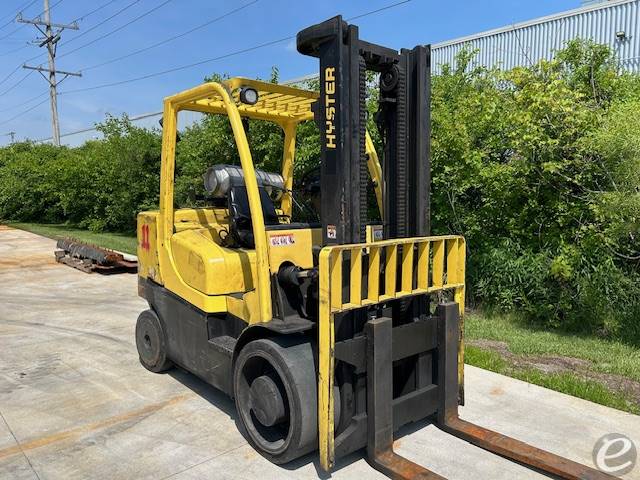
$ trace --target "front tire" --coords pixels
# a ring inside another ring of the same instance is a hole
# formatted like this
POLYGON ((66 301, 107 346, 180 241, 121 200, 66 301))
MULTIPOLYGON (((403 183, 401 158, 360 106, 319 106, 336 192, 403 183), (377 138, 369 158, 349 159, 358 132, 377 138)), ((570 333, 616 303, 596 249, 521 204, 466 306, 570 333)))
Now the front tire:
POLYGON ((173 363, 167 358, 167 343, 164 329, 160 320, 154 311, 149 309, 142 312, 139 316, 136 325, 136 344, 139 355, 140 363, 148 370, 155 373, 160 373, 173 367, 173 363))
POLYGON ((252 446, 265 457, 275 464, 283 464, 308 453, 317 448, 317 384, 313 353, 310 341, 283 337, 253 340, 243 347, 234 365, 234 392, 236 407, 243 432, 252 446))

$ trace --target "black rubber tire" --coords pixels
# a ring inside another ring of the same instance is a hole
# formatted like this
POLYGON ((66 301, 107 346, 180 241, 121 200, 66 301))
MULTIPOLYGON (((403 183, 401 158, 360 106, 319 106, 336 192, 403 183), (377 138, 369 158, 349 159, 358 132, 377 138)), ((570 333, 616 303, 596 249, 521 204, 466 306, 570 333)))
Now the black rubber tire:
POLYGON ((136 328, 136 344, 141 364, 148 370, 155 373, 160 373, 172 368, 173 364, 167 357, 167 343, 164 329, 160 320, 153 310, 148 309, 142 312, 137 319, 136 328))
POLYGON ((242 432, 252 446, 267 459, 276 464, 283 464, 307 454, 317 448, 317 382, 312 348, 309 341, 284 337, 274 337, 251 341, 243 347, 234 365, 233 381, 235 402, 242 432), (286 406, 287 421, 276 426, 266 427, 260 424, 256 416, 252 414, 250 404, 250 377, 267 373, 257 373, 262 363, 273 378, 279 378, 279 387, 283 389, 282 396, 286 406), (281 436, 271 441, 265 437, 265 432, 270 436, 281 436))

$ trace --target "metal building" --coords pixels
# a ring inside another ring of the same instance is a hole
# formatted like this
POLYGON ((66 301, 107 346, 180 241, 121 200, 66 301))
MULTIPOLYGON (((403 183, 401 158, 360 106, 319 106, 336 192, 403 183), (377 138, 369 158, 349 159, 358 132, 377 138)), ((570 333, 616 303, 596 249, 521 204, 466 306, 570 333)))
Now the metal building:
POLYGON ((609 45, 616 55, 622 70, 640 73, 640 0, 613 0, 609 1, 583 0, 583 7, 564 12, 432 45, 432 62, 434 73, 440 73, 442 63, 454 66, 456 54, 466 46, 478 51, 475 63, 489 67, 495 66, 507 70, 517 66, 527 66, 535 63, 541 59, 551 59, 556 51, 563 48, 567 41, 577 38, 591 39, 597 43, 609 45))

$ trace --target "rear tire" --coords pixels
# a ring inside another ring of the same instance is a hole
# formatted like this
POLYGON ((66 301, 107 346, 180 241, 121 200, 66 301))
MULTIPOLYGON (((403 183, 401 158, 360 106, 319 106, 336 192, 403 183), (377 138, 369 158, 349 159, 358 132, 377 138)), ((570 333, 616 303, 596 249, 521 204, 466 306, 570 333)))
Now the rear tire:
POLYGON ((243 433, 251 445, 266 458, 275 464, 283 464, 308 453, 317 448, 317 384, 313 352, 309 341, 284 337, 253 340, 243 347, 234 365, 234 393, 236 406, 243 433))
POLYGON ((164 329, 161 322, 156 313, 149 309, 142 312, 139 316, 136 325, 136 344, 139 355, 140 363, 148 370, 155 373, 160 373, 173 367, 173 363, 167 358, 167 351, 166 347, 167 343, 164 329))

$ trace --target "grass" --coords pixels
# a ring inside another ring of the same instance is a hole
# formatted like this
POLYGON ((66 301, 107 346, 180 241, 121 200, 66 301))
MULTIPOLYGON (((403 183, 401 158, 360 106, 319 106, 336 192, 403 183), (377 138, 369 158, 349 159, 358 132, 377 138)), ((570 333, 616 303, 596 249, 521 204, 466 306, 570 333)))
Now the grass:
MULTIPOLYGON (((577 358, 590 361, 589 369, 594 372, 620 375, 636 381, 640 380, 640 349, 619 342, 586 336, 579 336, 558 332, 533 328, 516 317, 499 315, 487 316, 480 313, 473 313, 466 316, 465 329, 467 340, 490 340, 504 342, 512 353, 524 357, 532 355, 539 356, 559 356, 577 358)), ((465 359, 466 363, 600 404, 636 414, 640 414, 640 403, 622 392, 612 390, 603 383, 596 380, 584 378, 572 372, 547 373, 531 367, 516 365, 496 351, 469 345, 465 349, 465 359)))
POLYGON ((618 341, 605 339, 587 335, 579 335, 533 327, 515 316, 503 315, 485 315, 481 313, 471 313, 465 317, 465 334, 468 339, 485 339, 505 342, 512 353, 523 355, 556 355, 582 359, 592 361, 594 370, 603 373, 618 374, 640 382, 640 348, 618 341))
POLYGON ((27 231, 50 238, 57 239, 64 237, 70 237, 85 242, 131 254, 136 254, 137 245, 137 241, 134 234, 117 233, 109 232, 97 233, 71 225, 63 224, 13 223, 9 222, 9 226, 27 231))

